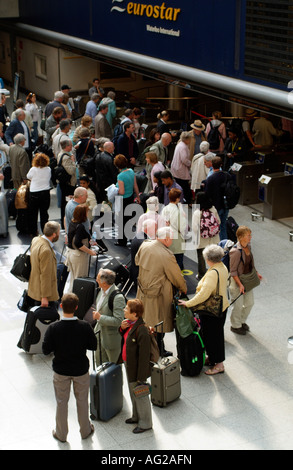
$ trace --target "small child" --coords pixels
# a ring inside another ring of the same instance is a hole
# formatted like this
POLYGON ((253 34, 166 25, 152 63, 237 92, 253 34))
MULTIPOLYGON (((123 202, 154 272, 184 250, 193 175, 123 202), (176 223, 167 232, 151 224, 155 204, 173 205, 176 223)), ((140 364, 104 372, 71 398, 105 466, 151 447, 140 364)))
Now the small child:
POLYGON ((57 405, 56 416, 56 428, 53 432, 53 437, 62 442, 66 442, 68 431, 68 403, 70 395, 71 383, 73 383, 73 388, 76 401, 78 419, 80 427, 81 437, 84 439, 90 436, 94 431, 94 426, 90 423, 89 414, 88 398, 90 381, 89 372, 89 361, 87 355, 87 349, 95 351, 97 347, 97 340, 93 330, 89 323, 80 320, 75 316, 75 312, 78 306, 78 297, 73 293, 63 295, 60 306, 63 310, 63 316, 61 320, 50 325, 46 331, 42 347, 44 355, 54 354, 52 365, 54 373, 53 381, 57 405))

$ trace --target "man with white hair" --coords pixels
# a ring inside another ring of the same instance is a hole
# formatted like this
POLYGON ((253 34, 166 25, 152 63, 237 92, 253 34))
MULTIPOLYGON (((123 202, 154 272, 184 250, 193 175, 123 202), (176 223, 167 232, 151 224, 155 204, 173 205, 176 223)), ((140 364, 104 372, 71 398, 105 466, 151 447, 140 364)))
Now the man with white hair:
POLYGON ((126 303, 124 296, 115 285, 116 273, 108 269, 101 268, 98 273, 96 280, 100 289, 96 301, 96 309, 93 313, 93 317, 97 322, 95 326, 95 334, 97 335, 98 343, 96 353, 96 364, 99 365, 106 362, 117 362, 121 351, 121 336, 119 332, 119 328, 124 318, 124 310, 126 303), (100 335, 96 334, 100 331, 100 335), (100 349, 101 351, 101 359, 100 356, 100 349))
POLYGON ((95 170, 96 182, 100 192, 100 197, 103 201, 106 196, 105 188, 109 187, 112 184, 116 184, 117 180, 118 170, 114 164, 114 144, 112 141, 108 141, 103 144, 103 151, 97 154, 95 160, 95 170))
POLYGON ((5 135, 6 143, 10 146, 14 145, 14 140, 13 140, 16 135, 20 133, 24 135, 25 139, 24 148, 28 151, 30 150, 31 146, 30 130, 24 121, 26 116, 24 111, 20 108, 15 111, 15 118, 10 124, 6 130, 5 135))
POLYGON ((172 243, 174 234, 170 227, 162 227, 157 230, 157 240, 145 240, 141 245, 135 257, 135 262, 139 269, 137 297, 143 302, 144 308, 144 320, 147 325, 153 327, 158 323, 163 321, 163 332, 157 335, 158 344, 164 355, 171 355, 164 348, 163 339, 164 333, 174 331, 172 306, 173 296, 173 286, 185 293, 187 292, 187 286, 178 264, 174 255, 169 248, 172 243))
POLYGON ((26 176, 30 168, 30 162, 28 154, 24 148, 25 142, 25 136, 21 133, 17 133, 14 138, 14 143, 9 148, 9 158, 11 167, 13 186, 16 190, 27 178, 26 176))
POLYGON ((200 145, 200 153, 198 153, 193 157, 191 165, 191 189, 196 192, 196 191, 200 190, 200 186, 201 182, 207 178, 209 171, 210 166, 211 168, 211 160, 215 155, 209 151, 210 144, 206 141, 202 141, 200 145))
POLYGON ((66 119, 67 117, 66 111, 63 105, 62 104, 64 97, 64 93, 61 91, 56 91, 54 95, 54 99, 46 105, 45 110, 45 117, 47 118, 52 114, 53 110, 57 107, 61 107, 63 111, 62 118, 66 119))
POLYGON ((137 222, 136 228, 137 232, 137 233, 142 231, 142 226, 143 222, 149 219, 151 219, 155 221, 157 225, 157 228, 160 228, 166 226, 166 223, 164 218, 158 213, 160 208, 159 206, 160 206, 158 199, 156 196, 150 196, 146 201, 147 211, 141 215, 140 216, 137 222))
MULTIPOLYGON (((73 216, 73 213, 76 206, 80 204, 85 204, 88 196, 86 188, 81 187, 77 187, 74 191, 73 198, 66 204, 65 211, 65 229, 66 233, 67 233, 70 222, 73 216)), ((87 221, 83 223, 83 224, 88 232, 90 231, 90 224, 88 219, 87 221)))
POLYGON ((172 137, 170 133, 163 133, 160 140, 156 142, 150 147, 149 152, 155 152, 157 156, 159 161, 165 164, 169 161, 168 156, 168 148, 172 140, 172 137))

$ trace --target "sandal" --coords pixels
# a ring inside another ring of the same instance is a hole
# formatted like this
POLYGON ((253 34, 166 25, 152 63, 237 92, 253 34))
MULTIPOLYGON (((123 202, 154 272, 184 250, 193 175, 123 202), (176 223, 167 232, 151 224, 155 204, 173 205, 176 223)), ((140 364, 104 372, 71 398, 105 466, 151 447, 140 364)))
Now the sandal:
POLYGON ((210 375, 210 376, 218 374, 224 373, 224 368, 219 368, 216 366, 215 366, 211 368, 206 371, 205 372, 206 375, 210 375))

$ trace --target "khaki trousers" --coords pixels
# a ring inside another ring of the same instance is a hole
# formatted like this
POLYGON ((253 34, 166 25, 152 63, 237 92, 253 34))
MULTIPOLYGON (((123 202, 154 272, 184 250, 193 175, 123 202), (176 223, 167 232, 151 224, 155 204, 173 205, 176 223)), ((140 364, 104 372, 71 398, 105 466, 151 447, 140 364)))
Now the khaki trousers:
MULTIPOLYGON (((239 299, 234 302, 232 306, 231 318, 230 319, 232 328, 241 328, 242 324, 246 323, 248 317, 254 304, 254 299, 253 290, 252 290, 239 297, 239 299)), ((239 287, 232 277, 230 288, 231 302, 240 294, 239 287)))
POLYGON ((82 438, 86 438, 90 434, 91 430, 89 415, 88 397, 90 381, 89 372, 81 376, 66 376, 55 373, 54 372, 53 381, 57 405, 56 414, 56 429, 55 429, 57 437, 61 440, 66 441, 68 430, 68 403, 70 395, 71 383, 73 384, 73 390, 76 401, 78 421, 80 428, 80 433, 82 438))

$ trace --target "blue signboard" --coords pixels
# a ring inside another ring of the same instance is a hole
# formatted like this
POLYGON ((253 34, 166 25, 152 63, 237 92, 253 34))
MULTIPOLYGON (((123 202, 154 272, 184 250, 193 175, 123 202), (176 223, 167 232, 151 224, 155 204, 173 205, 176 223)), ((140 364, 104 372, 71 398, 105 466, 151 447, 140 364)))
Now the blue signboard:
POLYGON ((36 26, 134 52, 154 57, 172 62, 234 77, 239 77, 241 73, 241 68, 239 64, 235 66, 235 39, 238 34, 240 40, 240 48, 244 31, 240 28, 236 30, 237 0, 85 0, 62 0, 62 7, 59 0, 50 0, 50 2, 37 2, 33 0, 20 0, 21 21, 36 26))

